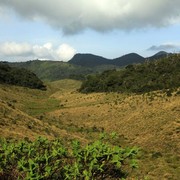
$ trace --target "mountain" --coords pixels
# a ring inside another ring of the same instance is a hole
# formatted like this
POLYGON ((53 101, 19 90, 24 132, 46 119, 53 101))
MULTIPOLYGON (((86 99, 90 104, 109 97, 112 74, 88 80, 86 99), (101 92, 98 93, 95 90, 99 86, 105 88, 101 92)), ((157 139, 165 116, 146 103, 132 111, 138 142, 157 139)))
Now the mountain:
POLYGON ((79 53, 75 55, 72 59, 67 62, 57 61, 44 60, 44 61, 37 60, 33 60, 25 62, 19 62, 9 63, 8 62, 9 66, 16 67, 24 68, 29 70, 36 74, 41 80, 46 81, 53 81, 61 79, 70 79, 83 80, 86 76, 87 75, 95 73, 100 73, 106 70, 117 69, 124 67, 131 64, 137 64, 145 62, 148 59, 152 60, 157 59, 158 59, 167 55, 166 52, 160 52, 148 58, 145 58, 135 53, 130 53, 120 57, 113 59, 104 58, 104 57, 96 55, 90 54, 81 54, 79 53))
POLYGON ((169 56, 167 55, 172 55, 172 53, 168 53, 164 51, 161 51, 157 53, 152 56, 148 57, 148 59, 152 60, 159 59, 165 57, 169 56))
POLYGON ((109 59, 99 56, 91 54, 78 54, 74 55, 74 56, 68 63, 76 65, 79 65, 85 67, 93 67, 105 65, 112 65, 120 67, 129 65, 130 64, 134 64, 141 63, 145 61, 145 58, 135 53, 130 53, 123 56, 113 59, 109 59))
POLYGON ((74 57, 68 62, 71 64, 78 65, 86 67, 93 67, 105 65, 123 66, 130 65, 128 64, 140 63, 144 62, 145 58, 135 53, 130 53, 123 56, 113 59, 108 59, 101 56, 99 56, 91 54, 78 54, 74 55, 74 57))
POLYGON ((113 59, 112 62, 114 65, 119 66, 126 66, 130 64, 132 64, 143 63, 145 60, 146 59, 138 54, 134 53, 130 53, 128 54, 127 54, 118 58, 113 59))
POLYGON ((69 61, 68 62, 68 63, 82 66, 87 67, 93 67, 103 65, 111 64, 110 60, 103 57, 91 54, 83 54, 77 53, 79 54, 75 54, 73 58, 69 61))

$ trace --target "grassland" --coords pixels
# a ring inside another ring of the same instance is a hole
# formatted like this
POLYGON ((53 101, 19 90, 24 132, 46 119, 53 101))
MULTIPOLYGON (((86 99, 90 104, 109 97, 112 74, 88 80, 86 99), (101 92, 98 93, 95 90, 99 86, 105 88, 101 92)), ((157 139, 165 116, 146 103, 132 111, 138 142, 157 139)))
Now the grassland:
POLYGON ((110 93, 102 93, 80 94, 77 90, 80 86, 81 82, 72 80, 61 80, 47 84, 47 91, 43 91, 14 86, 4 85, 0 85, 0 136, 10 138, 25 138, 34 139, 39 135, 44 136, 50 139, 60 137, 67 141, 76 138, 85 143, 97 138, 102 131, 107 133, 116 132, 119 138, 114 143, 124 146, 137 146, 141 148, 141 153, 139 157, 139 169, 132 173, 132 178, 136 177, 139 179, 168 179, 177 180, 180 176, 179 162, 180 146, 179 138, 180 128, 180 95, 176 92, 169 96, 165 93, 159 91, 149 93, 142 95, 110 93))

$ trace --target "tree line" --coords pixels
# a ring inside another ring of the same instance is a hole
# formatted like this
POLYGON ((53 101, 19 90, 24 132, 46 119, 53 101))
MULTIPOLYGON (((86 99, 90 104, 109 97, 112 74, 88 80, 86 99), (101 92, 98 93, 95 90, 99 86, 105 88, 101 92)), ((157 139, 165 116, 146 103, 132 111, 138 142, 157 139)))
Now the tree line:
POLYGON ((132 64, 127 66, 123 69, 119 70, 114 69, 105 71, 102 73, 87 76, 85 81, 83 81, 82 85, 79 91, 84 93, 97 92, 122 92, 143 93, 158 90, 168 89, 172 90, 178 88, 180 85, 180 54, 175 54, 168 57, 163 58, 159 60, 149 61, 148 60, 144 63, 140 64, 132 64))

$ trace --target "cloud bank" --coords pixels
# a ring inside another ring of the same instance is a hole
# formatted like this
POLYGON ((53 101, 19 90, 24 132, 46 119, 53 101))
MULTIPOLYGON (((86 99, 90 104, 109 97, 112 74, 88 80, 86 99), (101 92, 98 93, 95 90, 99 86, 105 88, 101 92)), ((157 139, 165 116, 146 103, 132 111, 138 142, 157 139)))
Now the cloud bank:
POLYGON ((167 44, 155 45, 154 45, 147 49, 149 51, 179 51, 180 49, 180 44, 172 43, 165 43, 167 44))
POLYGON ((71 0, 29 0, 0 0, 0 6, 11 8, 16 12, 23 18, 30 20, 37 21, 43 21, 45 22, 54 28, 62 30, 66 34, 73 34, 78 33, 86 29, 92 29, 97 31, 102 32, 118 29, 126 31, 137 29, 145 29, 148 27, 155 27, 159 28, 173 24, 180 24, 180 0, 153 0, 149 1, 143 0, 77 0, 79 1, 71 0))
POLYGON ((10 59, 12 58, 16 60, 20 59, 25 61, 27 60, 34 59, 53 60, 67 61, 71 59, 74 55, 76 52, 76 50, 74 48, 67 44, 62 44, 59 46, 55 48, 53 47, 51 43, 48 42, 48 43, 41 45, 33 45, 26 43, 7 42, 5 42, 0 44, 0 54, 1 58, 6 58, 10 59))

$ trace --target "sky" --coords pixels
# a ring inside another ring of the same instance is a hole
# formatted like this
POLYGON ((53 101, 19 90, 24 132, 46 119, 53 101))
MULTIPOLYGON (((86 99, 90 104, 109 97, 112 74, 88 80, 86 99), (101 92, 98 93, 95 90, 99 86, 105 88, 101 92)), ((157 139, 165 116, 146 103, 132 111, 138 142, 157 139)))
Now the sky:
POLYGON ((24 61, 36 59, 48 60, 66 61, 70 60, 76 53, 90 53, 112 59, 133 52, 137 53, 145 57, 150 56, 160 51, 173 52, 180 52, 180 0, 153 0, 149 1, 145 0, 0 0, 0 61, 24 61))

